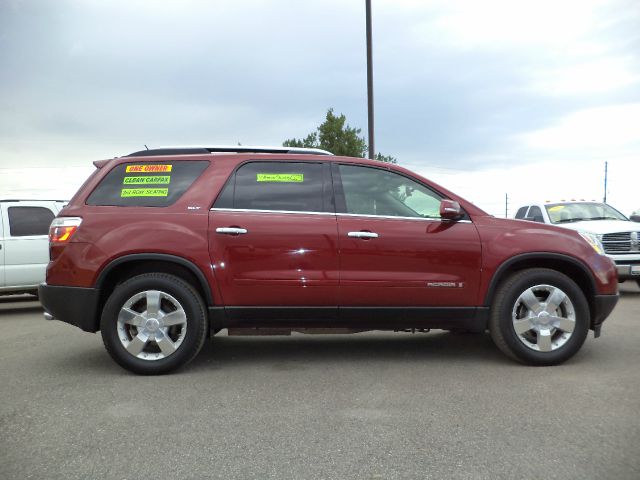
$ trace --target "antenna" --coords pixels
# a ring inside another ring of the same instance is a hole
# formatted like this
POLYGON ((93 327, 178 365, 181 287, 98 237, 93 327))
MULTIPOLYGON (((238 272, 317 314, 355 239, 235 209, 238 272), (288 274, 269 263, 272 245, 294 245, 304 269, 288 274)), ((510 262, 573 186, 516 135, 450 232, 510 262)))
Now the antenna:
POLYGON ((144 147, 147 149, 145 150, 149 150, 148 146, 145 144, 144 143, 144 147))

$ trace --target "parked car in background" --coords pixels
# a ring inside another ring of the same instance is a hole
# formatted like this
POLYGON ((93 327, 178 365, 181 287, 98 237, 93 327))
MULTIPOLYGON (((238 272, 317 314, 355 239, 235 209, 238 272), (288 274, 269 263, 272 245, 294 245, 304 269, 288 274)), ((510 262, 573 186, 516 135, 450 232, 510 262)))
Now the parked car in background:
POLYGON ((96 163, 95 172, 53 222, 50 234, 51 256, 46 282, 39 289, 47 320, 59 319, 91 333, 100 330, 106 350, 120 366, 141 374, 163 374, 192 360, 201 349, 206 337, 226 328, 229 335, 251 335, 305 333, 355 333, 369 330, 426 331, 431 328, 483 332, 489 330, 496 345, 511 358, 527 364, 552 366, 568 359, 580 349, 591 328, 598 337, 602 324, 618 301, 615 265, 586 236, 566 229, 496 218, 442 187, 400 166, 358 158, 340 157, 309 150, 237 147, 237 151, 210 147, 150 150, 96 163))
POLYGON ((37 294, 38 285, 45 279, 45 272, 49 257, 48 235, 50 225, 54 218, 62 208, 65 202, 54 200, 0 200, 0 295, 23 293, 37 294))
POLYGON ((562 202, 534 203, 523 206, 518 209, 515 218, 564 227, 589 235, 595 245, 613 259, 616 264, 619 281, 634 280, 640 285, 640 224, 631 221, 621 213, 606 203, 582 201, 560 201, 562 202))

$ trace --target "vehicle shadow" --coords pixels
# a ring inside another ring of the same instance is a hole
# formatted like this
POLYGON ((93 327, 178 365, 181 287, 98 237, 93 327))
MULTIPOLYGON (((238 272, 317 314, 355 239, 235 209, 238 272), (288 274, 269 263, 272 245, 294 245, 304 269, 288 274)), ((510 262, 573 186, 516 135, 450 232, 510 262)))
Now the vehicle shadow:
MULTIPOLYGON (((285 336, 239 337, 217 336, 207 341, 198 356, 189 364, 174 373, 199 373, 230 368, 266 368, 276 371, 289 371, 302 370, 315 363, 340 362, 356 367, 378 361, 419 363, 423 362, 483 364, 516 364, 507 358, 495 347, 488 334, 457 334, 440 332, 414 335, 400 333, 353 335, 307 335, 295 334, 289 337, 285 336)), ((81 375, 89 374, 107 376, 135 375, 119 367, 101 346, 93 343, 72 355, 66 354, 51 360, 56 363, 58 368, 81 375)))
POLYGON ((435 333, 424 334, 392 333, 377 335, 366 334, 342 335, 293 335, 289 337, 237 337, 219 336, 206 343, 198 356, 187 368, 195 370, 226 367, 232 365, 248 364, 253 365, 270 365, 276 369, 282 370, 304 368, 304 364, 331 361, 347 362, 351 364, 367 363, 373 360, 420 362, 425 361, 450 362, 454 361, 471 362, 512 363, 495 346, 488 334, 455 334, 439 331, 435 333))
POLYGON ((55 364, 58 370, 77 375, 93 375, 107 376, 111 375, 118 376, 131 373, 123 369, 113 361, 103 346, 102 342, 98 341, 96 343, 92 343, 83 348, 72 353, 67 352, 55 358, 52 358, 48 361, 55 364))
POLYGON ((9 296, 4 296, 0 297, 0 316, 4 314, 27 313, 42 311, 42 307, 37 298, 31 295, 13 295, 9 296))
POLYGON ((628 297, 632 298, 640 296, 640 286, 635 283, 636 282, 629 281, 619 284, 619 291, 620 297, 628 297))

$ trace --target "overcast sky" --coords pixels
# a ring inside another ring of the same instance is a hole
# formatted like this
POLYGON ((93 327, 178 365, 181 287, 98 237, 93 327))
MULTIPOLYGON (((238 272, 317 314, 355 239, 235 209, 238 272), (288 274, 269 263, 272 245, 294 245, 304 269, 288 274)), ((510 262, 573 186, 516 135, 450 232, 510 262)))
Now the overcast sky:
MULTIPOLYGON (((349 124, 367 130, 365 26, 364 0, 242 1, 0 0, 0 197, 70 197, 92 169, 91 161, 130 153, 146 145, 209 144, 279 145, 287 138, 304 136, 320 124, 329 106, 346 115, 349 124)), ((373 0, 376 149, 464 196, 495 215, 505 215, 505 194, 509 194, 509 214, 523 201, 569 198, 603 199, 604 165, 609 167, 608 201, 627 215, 640 204, 640 1, 373 0)))

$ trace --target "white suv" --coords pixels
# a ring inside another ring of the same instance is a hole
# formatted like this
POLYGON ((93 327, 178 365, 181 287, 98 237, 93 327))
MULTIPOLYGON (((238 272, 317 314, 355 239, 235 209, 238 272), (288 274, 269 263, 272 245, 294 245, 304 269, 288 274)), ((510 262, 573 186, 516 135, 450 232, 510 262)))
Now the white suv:
POLYGON ((530 204, 520 207, 517 211, 515 218, 555 225, 572 229, 578 231, 591 243, 600 248, 616 262, 618 277, 621 282, 634 278, 640 287, 640 224, 630 220, 608 204, 596 202, 577 201, 563 202, 530 204))
POLYGON ((48 235, 51 222, 62 208, 66 202, 51 200, 0 200, 0 295, 6 294, 27 293, 37 294, 38 284, 44 281, 46 266, 49 260, 48 243, 48 235))

